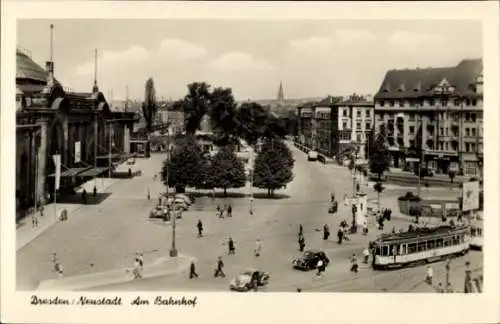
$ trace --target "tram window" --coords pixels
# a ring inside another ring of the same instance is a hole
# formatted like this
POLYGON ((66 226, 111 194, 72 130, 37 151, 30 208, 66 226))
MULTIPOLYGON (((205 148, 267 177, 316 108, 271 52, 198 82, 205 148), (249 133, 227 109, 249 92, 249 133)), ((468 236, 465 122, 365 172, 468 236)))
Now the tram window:
POLYGON ((409 254, 414 253, 417 251, 417 244, 415 243, 410 243, 412 244, 408 244, 408 252, 409 254))
POLYGON ((476 228, 471 228, 471 234, 472 236, 476 236, 477 231, 476 228))
POLYGON ((482 236, 483 234, 483 233, 482 229, 478 228, 479 229, 476 229, 477 236, 482 236))
POLYGON ((446 247, 450 245, 450 239, 449 238, 445 238, 444 241, 444 246, 446 247))
POLYGON ((375 255, 381 255, 381 251, 380 246, 377 246, 375 249, 375 255))
POLYGON ((418 245, 418 249, 419 253, 421 251, 425 251, 426 249, 426 242, 419 242, 418 245))
POLYGON ((407 254, 407 246, 408 245, 404 244, 400 247, 402 247, 401 254, 403 255, 407 254))
POLYGON ((442 239, 437 239, 436 242, 436 247, 439 248, 443 247, 444 240, 442 239))
POLYGON ((454 236, 453 235, 452 240, 453 245, 455 245, 459 244, 458 236, 454 236))
POLYGON ((464 235, 460 235, 460 243, 464 243, 465 239, 464 235))
POLYGON ((383 246, 382 249, 382 255, 384 256, 388 256, 389 254, 389 248, 386 244, 386 246, 383 246))
POLYGON ((433 240, 429 240, 427 243, 427 248, 428 250, 436 248, 435 247, 435 241, 433 240))

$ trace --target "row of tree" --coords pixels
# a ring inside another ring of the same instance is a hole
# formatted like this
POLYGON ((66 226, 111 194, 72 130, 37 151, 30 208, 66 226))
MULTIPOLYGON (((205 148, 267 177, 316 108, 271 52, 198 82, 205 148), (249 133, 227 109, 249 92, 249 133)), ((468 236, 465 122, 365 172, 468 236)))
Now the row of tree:
MULTIPOLYGON (((193 187, 199 189, 211 189, 218 188, 223 189, 226 196, 228 189, 245 187, 247 180, 244 163, 236 154, 235 145, 227 145, 221 146, 216 154, 212 157, 208 154, 204 154, 200 146, 193 135, 188 135, 179 141, 171 154, 171 158, 164 161, 162 172, 162 179, 164 184, 175 188, 177 192, 184 192, 186 187, 193 187)), ((284 142, 278 139, 265 139, 255 160, 252 170, 254 187, 268 189, 268 196, 272 196, 275 190, 285 187, 293 178, 293 171, 294 160, 290 151, 284 142)))

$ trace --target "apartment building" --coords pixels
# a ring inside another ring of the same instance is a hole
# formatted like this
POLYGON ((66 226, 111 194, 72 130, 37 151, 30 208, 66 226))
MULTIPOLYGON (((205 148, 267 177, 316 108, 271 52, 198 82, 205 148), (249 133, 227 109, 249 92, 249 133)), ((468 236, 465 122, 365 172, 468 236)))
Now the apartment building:
POLYGON ((472 176, 479 175, 482 168, 483 150, 483 68, 481 59, 467 59, 461 61, 457 66, 438 68, 391 70, 387 72, 375 97, 375 126, 377 133, 384 125, 387 136, 387 142, 392 155, 392 165, 397 168, 410 169, 417 167, 422 155, 423 165, 445 174, 451 169, 455 169, 461 173, 472 176))
POLYGON ((298 140, 301 143, 329 157, 336 158, 341 162, 345 157, 346 151, 354 142, 360 148, 358 158, 364 160, 368 154, 369 140, 373 131, 374 119, 374 104, 371 96, 362 96, 355 94, 345 97, 327 97, 319 102, 309 103, 302 105, 297 108, 298 140))

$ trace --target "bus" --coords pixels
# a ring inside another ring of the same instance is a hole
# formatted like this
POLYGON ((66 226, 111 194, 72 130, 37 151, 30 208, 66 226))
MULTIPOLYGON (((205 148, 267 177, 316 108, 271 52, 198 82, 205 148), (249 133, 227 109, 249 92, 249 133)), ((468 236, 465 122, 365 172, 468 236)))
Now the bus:
POLYGON ((373 256, 372 265, 373 269, 384 269, 422 263, 433 262, 454 255, 464 255, 469 251, 470 233, 470 226, 466 225, 454 226, 444 225, 431 228, 426 227, 422 228, 418 228, 410 232, 383 234, 374 242, 372 252, 373 256))
POLYGON ((472 222, 471 227, 470 248, 473 249, 478 250, 482 250, 483 244, 483 224, 481 220, 477 220, 472 222))

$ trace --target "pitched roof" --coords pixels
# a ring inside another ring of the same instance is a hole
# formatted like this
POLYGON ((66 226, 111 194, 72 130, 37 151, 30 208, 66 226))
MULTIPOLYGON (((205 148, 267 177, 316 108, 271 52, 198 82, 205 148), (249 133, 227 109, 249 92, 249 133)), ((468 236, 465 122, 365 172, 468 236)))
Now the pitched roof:
POLYGON ((482 59, 464 59, 456 67, 442 67, 438 68, 391 70, 387 72, 377 94, 375 95, 375 99, 385 99, 414 98, 422 96, 431 95, 433 88, 437 85, 445 78, 451 86, 455 87, 455 93, 462 95, 478 95, 474 91, 473 86, 477 78, 482 72, 483 66, 482 59))

